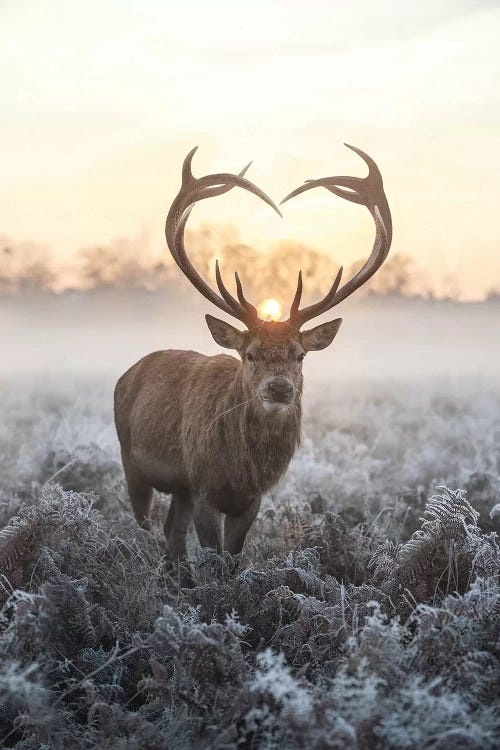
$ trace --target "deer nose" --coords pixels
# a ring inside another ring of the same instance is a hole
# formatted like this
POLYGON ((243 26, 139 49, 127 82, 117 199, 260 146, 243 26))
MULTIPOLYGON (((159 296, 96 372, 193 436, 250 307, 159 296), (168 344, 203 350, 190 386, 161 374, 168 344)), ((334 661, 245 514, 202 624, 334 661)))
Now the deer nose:
POLYGON ((277 402, 288 402, 290 401, 294 391, 294 387, 290 380, 281 376, 276 376, 269 380, 266 385, 266 389, 270 397, 277 402))

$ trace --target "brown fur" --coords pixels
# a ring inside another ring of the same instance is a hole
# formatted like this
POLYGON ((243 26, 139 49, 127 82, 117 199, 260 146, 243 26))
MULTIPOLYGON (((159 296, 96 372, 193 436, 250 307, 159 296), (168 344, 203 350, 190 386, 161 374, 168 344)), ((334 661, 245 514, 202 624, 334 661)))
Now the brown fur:
POLYGON ((302 378, 301 360, 305 353, 303 335, 281 323, 265 323, 253 332, 241 332, 212 317, 209 324, 216 340, 226 336, 224 345, 238 348, 242 361, 227 355, 207 356, 191 351, 159 351, 144 357, 120 378, 115 389, 115 420, 130 497, 136 516, 141 523, 147 523, 153 489, 174 494, 164 531, 171 551, 176 556, 185 554, 185 535, 192 516, 202 545, 239 553, 246 534, 257 514, 262 494, 276 484, 285 471, 300 441, 302 378), (266 412, 259 396, 268 381, 278 377, 293 385, 293 398, 277 412, 266 412), (221 514, 226 514, 224 534, 221 525, 221 514))

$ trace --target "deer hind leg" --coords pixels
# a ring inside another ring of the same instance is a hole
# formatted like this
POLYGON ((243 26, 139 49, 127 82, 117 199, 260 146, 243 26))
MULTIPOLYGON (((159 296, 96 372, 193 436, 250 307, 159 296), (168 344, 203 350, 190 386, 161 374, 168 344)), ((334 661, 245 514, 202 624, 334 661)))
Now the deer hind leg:
POLYGON ((261 502, 261 498, 259 497, 251 503, 243 513, 237 516, 226 515, 224 527, 224 549, 233 554, 239 554, 243 547, 246 536, 257 516, 261 502))
POLYGON ((164 527, 164 531, 170 555, 175 559, 181 558, 187 556, 186 545, 186 537, 189 525, 193 515, 193 511, 191 501, 189 494, 174 493, 172 496, 167 518, 164 527))
POLYGON ((194 498, 193 507, 193 517, 196 531, 201 546, 215 549, 220 554, 223 548, 222 541, 222 520, 221 513, 214 508, 208 503, 206 495, 194 498))
POLYGON ((122 449, 122 461, 130 499, 135 516, 139 524, 145 528, 150 528, 150 523, 149 518, 151 507, 153 488, 148 485, 134 465, 127 453, 122 449))

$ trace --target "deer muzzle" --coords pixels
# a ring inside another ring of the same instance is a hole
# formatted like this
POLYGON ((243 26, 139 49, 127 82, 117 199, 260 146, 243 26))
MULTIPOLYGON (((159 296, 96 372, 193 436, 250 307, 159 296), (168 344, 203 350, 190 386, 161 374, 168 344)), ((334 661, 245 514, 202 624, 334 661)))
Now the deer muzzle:
POLYGON ((287 378, 283 376, 274 376, 263 381, 259 387, 258 394, 266 411, 280 411, 290 404, 293 400, 295 396, 295 389, 293 383, 287 378))

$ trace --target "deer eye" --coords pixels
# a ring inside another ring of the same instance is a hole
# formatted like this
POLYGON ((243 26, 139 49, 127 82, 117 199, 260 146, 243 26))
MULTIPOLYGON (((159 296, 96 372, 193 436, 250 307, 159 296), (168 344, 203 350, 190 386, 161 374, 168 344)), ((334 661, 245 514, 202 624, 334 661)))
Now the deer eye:
POLYGON ((247 361, 253 362, 255 361, 255 357, 249 352, 248 353, 247 351, 246 356, 247 361))
POLYGON ((298 362, 302 362, 303 361, 305 357, 305 353, 302 353, 297 356, 297 360, 298 362))

